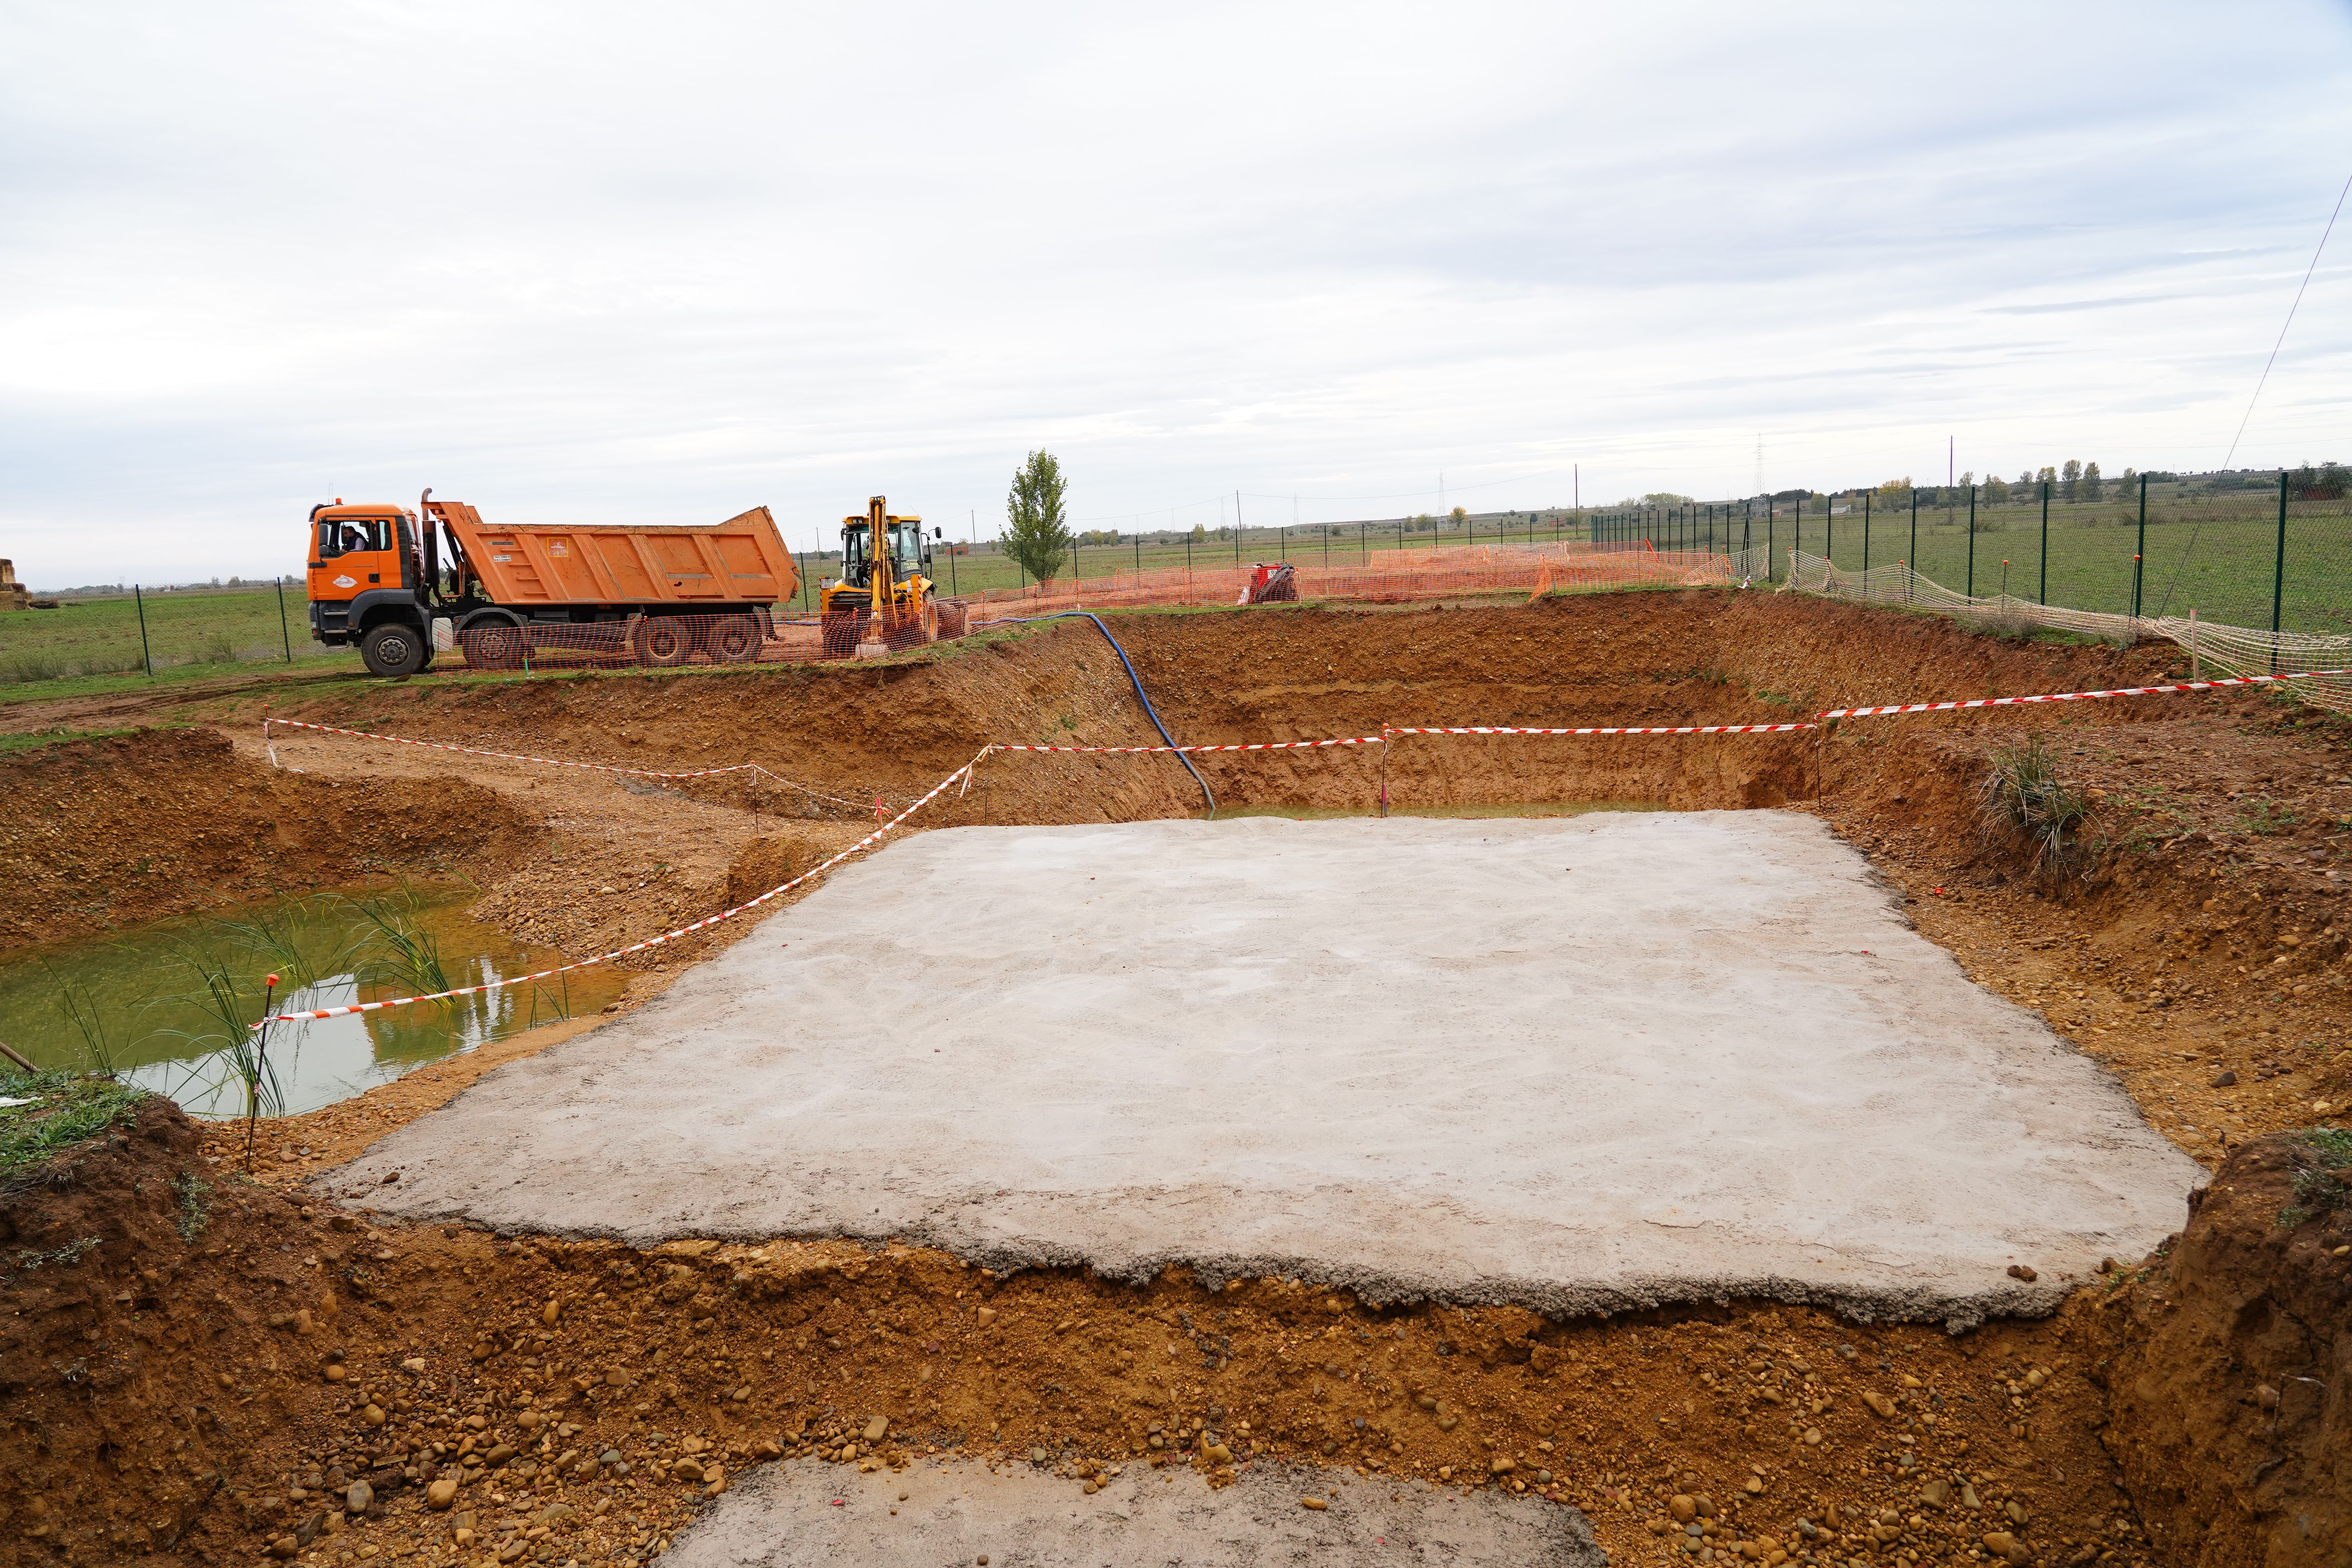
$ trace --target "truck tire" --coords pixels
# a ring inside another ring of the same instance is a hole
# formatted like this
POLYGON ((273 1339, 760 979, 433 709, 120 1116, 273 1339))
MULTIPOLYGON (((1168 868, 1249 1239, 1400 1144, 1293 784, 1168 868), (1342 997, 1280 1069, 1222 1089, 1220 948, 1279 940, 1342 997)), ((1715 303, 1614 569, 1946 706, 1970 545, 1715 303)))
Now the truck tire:
POLYGON ((659 668, 669 668, 685 664, 693 650, 693 639, 690 630, 683 621, 674 617, 648 616, 639 623, 633 640, 635 658, 641 664, 659 668))
POLYGON ((719 663, 737 664, 753 661, 759 655, 763 641, 758 623, 750 615, 735 615, 720 618, 707 630, 704 645, 719 663))
POLYGON ((394 622, 378 625, 362 634, 360 645, 363 663, 372 673, 381 676, 410 676, 423 669, 430 647, 423 634, 409 625, 394 622))
POLYGON ((828 661, 853 658, 862 637, 866 616, 855 612, 845 612, 821 616, 822 657, 828 661))
POLYGON ((523 668, 525 645, 521 628, 511 625, 493 623, 478 626, 460 633, 457 641, 469 668, 483 670, 510 670, 523 668))

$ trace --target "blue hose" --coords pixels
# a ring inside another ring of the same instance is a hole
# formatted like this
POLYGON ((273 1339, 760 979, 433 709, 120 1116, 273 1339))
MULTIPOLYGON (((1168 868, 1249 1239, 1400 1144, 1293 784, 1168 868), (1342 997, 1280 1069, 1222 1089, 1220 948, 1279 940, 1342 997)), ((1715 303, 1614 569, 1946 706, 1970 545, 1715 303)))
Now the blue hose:
MULTIPOLYGON (((1000 617, 973 625, 1033 624, 1076 616, 1091 620, 1121 661, 1141 705, 1165 743, 1172 748, 1178 745, 1152 705, 1129 658, 1105 625, 1094 612, 1074 610, 1034 617, 1000 617)), ((1173 752, 1198 784, 1207 800, 1210 818, 1213 819, 1218 805, 1209 785, 1187 754, 1181 751, 1173 752)))

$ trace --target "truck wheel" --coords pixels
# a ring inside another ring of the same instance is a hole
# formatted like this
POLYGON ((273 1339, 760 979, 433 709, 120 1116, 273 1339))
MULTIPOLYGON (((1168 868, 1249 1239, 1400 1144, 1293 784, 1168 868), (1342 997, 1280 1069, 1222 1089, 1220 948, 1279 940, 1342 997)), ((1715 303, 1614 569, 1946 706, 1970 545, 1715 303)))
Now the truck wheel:
POLYGON ((691 654, 693 644, 688 626, 674 619, 664 617, 648 617, 639 624, 634 638, 635 657, 641 664, 661 668, 669 668, 684 664, 691 654))
POLYGON ((758 624, 748 614, 721 617, 706 634, 705 646, 720 663, 733 664, 753 661, 760 653, 762 640, 758 624))
POLYGON ((417 629, 399 623, 389 623, 369 629, 361 638, 361 651, 364 664, 371 672, 380 676, 407 676, 420 671, 425 663, 428 646, 417 629))
POLYGON ((524 644, 520 628, 509 625, 491 624, 459 633, 458 642, 469 668, 485 670, 509 670, 521 668, 523 662, 524 644))
POLYGON ((847 659, 855 657, 866 617, 854 612, 824 615, 821 618, 822 657, 829 660, 847 659))

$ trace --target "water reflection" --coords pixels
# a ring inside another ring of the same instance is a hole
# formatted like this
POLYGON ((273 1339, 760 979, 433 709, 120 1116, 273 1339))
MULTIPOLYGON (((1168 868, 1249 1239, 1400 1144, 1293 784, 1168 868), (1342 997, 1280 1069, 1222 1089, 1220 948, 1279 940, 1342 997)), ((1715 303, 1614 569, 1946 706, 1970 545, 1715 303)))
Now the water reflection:
POLYGON ((558 966, 563 959, 551 950, 527 948, 463 912, 470 889, 400 889, 288 900, 224 914, 163 923, 0 962, 0 1038, 43 1067, 109 1068, 204 1116, 243 1115, 255 1069, 264 1114, 297 1113, 341 1100, 420 1065, 546 1023, 597 1009, 620 995, 627 976, 603 965, 440 1002, 272 1027, 258 1058, 247 1026, 263 1012, 264 976, 276 972, 284 980, 272 1012, 332 1007, 477 985, 558 966))

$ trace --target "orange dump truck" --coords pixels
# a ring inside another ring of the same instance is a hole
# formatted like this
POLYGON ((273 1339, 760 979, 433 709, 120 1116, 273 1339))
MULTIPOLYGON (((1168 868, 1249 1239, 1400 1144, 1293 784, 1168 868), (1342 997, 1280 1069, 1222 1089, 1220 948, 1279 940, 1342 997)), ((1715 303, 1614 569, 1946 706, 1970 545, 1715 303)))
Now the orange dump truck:
POLYGON ((415 512, 394 504, 321 505, 311 509, 308 581, 312 637, 331 646, 357 645, 369 669, 380 675, 410 675, 428 667, 436 650, 458 647, 474 668, 519 668, 534 647, 600 653, 652 665, 681 665, 699 653, 717 662, 750 662, 772 631, 772 606, 799 591, 799 573, 765 506, 709 527, 543 526, 494 529, 469 504, 433 501, 428 489, 415 512))

